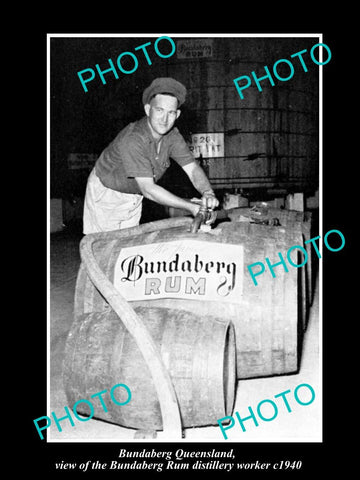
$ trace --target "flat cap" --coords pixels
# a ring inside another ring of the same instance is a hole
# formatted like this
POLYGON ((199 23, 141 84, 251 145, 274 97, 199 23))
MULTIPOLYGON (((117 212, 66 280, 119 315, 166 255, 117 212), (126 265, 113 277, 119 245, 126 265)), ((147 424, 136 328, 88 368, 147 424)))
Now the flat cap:
POLYGON ((151 84, 145 89, 143 93, 142 100, 144 105, 148 103, 153 96, 160 93, 169 93, 175 96, 178 100, 178 106, 182 105, 185 101, 187 91, 185 86, 176 80, 170 77, 160 77, 153 80, 151 84))

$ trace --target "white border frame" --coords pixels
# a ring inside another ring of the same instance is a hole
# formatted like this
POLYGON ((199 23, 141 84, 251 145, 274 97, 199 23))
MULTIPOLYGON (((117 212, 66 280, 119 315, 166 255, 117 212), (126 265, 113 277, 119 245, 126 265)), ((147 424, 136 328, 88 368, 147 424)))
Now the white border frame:
MULTIPOLYGON (((140 33, 112 34, 108 33, 104 34, 96 33, 84 34, 68 33, 64 34, 56 33, 47 33, 47 111, 47 187, 46 191, 47 215, 47 250, 48 254, 47 265, 47 377, 47 415, 50 416, 50 295, 50 38, 93 38, 116 37, 122 38, 127 37, 159 37, 163 36, 189 38, 222 38, 227 37, 250 38, 261 37, 272 38, 276 37, 291 38, 300 38, 319 37, 319 43, 323 43, 323 33, 307 33, 303 34, 297 33, 250 33, 246 34, 234 33, 163 33, 159 34, 149 33, 140 33)), ((323 137, 323 72, 322 65, 319 65, 319 236, 323 238, 323 137)), ((323 380, 323 270, 322 261, 319 261, 319 369, 321 392, 317 392, 317 400, 323 404, 322 396, 323 380)), ((47 429, 46 443, 113 443, 117 439, 88 440, 78 439, 52 440, 47 429)), ((164 442, 163 439, 143 440, 125 439, 120 443, 151 443, 164 442)), ((292 441, 287 441, 284 443, 313 443, 309 440, 298 438, 292 441)), ((245 443, 263 443, 260 437, 258 441, 247 441, 244 437, 244 442, 235 442, 230 440, 230 443, 240 444, 245 443)), ((202 439, 200 443, 215 443, 211 440, 202 439)), ((319 250, 322 258, 322 242, 319 242, 319 250)), ((186 444, 199 442, 193 440, 189 441, 183 440, 186 444)), ((219 434, 219 443, 226 443, 219 434)), ((323 51, 321 48, 319 58, 321 63, 323 51)), ((271 443, 285 442, 283 440, 275 440, 271 443)), ((323 407, 321 411, 323 416, 323 407)), ((322 443, 323 439, 318 442, 322 443)))

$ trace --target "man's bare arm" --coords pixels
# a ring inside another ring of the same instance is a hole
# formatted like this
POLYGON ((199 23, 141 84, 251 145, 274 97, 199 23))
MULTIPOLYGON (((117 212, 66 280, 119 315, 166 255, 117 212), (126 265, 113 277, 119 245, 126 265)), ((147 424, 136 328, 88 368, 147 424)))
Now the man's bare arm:
POLYGON ((193 162, 182 167, 185 172, 188 176, 193 185, 196 189, 201 194, 202 198, 202 203, 209 208, 213 209, 217 207, 219 203, 214 193, 210 183, 205 173, 202 169, 197 162, 193 162))
POLYGON ((154 182, 153 178, 149 177, 135 177, 135 178, 143 196, 148 199, 165 206, 183 209, 190 212, 194 216, 196 215, 200 207, 198 204, 189 201, 175 195, 164 188, 158 185, 154 182))

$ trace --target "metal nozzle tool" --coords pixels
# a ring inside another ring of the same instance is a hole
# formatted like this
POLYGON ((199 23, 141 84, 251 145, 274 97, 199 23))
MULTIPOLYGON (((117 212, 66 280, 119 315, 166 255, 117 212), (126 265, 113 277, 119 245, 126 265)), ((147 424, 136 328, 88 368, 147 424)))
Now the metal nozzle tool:
POLYGON ((195 216, 190 229, 191 233, 196 233, 199 229, 202 224, 209 225, 210 225, 215 222, 215 221, 217 217, 217 212, 202 205, 199 210, 196 216, 195 216))

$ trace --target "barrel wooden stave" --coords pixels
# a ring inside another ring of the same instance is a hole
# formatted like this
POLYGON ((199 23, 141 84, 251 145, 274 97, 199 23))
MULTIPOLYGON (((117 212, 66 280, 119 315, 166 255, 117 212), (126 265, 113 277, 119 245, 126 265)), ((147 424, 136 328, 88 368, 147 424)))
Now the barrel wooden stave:
MULTIPOLYGON (((311 244, 305 242, 312 238, 312 230, 313 226, 312 217, 312 213, 308 211, 303 212, 299 211, 262 206, 257 209, 246 207, 239 207, 227 210, 228 215, 232 222, 240 221, 245 217, 253 221, 270 221, 276 218, 282 226, 293 231, 300 229, 302 237, 301 242, 297 243, 305 249, 308 257, 307 262, 303 267, 299 268, 298 274, 299 276, 299 314, 302 320, 302 327, 305 331, 308 321, 309 309, 313 302, 314 288, 314 274, 312 248, 311 244)), ((298 251, 298 258, 293 260, 301 265, 304 257, 298 251)), ((288 245, 289 248, 294 245, 288 245)))

